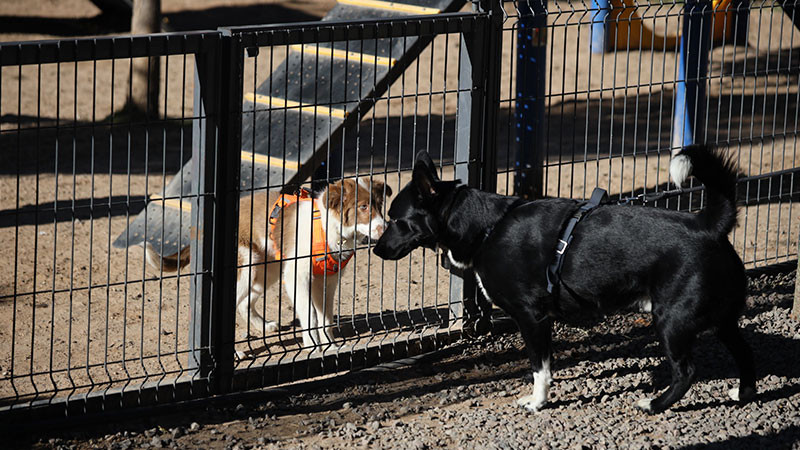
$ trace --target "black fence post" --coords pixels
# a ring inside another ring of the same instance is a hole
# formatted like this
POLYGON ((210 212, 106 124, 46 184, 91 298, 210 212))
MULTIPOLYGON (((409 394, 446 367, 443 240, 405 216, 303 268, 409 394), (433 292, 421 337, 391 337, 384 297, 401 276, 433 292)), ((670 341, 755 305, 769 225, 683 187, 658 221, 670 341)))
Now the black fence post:
MULTIPOLYGON (((455 177, 465 182, 470 186, 493 192, 496 188, 496 135, 499 100, 502 35, 502 17, 500 1, 489 1, 473 4, 476 10, 487 14, 474 31, 462 35, 460 55, 457 130, 457 145, 455 155, 455 177)), ((473 274, 469 270, 463 271, 451 268, 454 275, 450 293, 450 317, 461 318, 462 330, 468 334, 482 334, 488 330, 491 306, 477 289, 473 274)))
POLYGON ((212 299, 212 354, 217 366, 211 382, 218 392, 228 392, 231 388, 234 366, 234 352, 236 308, 235 300, 238 257, 238 237, 242 118, 244 56, 239 40, 227 30, 221 30, 221 52, 222 76, 220 82, 220 115, 218 129, 218 147, 216 175, 215 179, 218 202, 215 213, 214 254, 220 256, 214 258, 215 287, 212 299))
POLYGON ((504 19, 503 0, 483 0, 481 9, 490 14, 487 26, 487 32, 483 38, 485 60, 483 69, 485 74, 483 89, 484 93, 481 109, 482 116, 479 128, 481 136, 480 153, 480 188, 485 191, 496 192, 497 188, 497 144, 500 102, 500 88, 502 72, 503 25, 504 19))
POLYGON ((218 108, 219 98, 218 81, 219 39, 216 37, 202 40, 201 50, 195 54, 195 67, 192 141, 191 178, 191 213, 190 266, 193 276, 190 287, 189 367, 196 370, 195 376, 201 379, 205 379, 213 367, 210 351, 210 330, 212 287, 213 239, 214 175, 216 147, 216 128, 210 115, 215 115, 218 108))
POLYGON ((547 39, 546 16, 547 0, 528 0, 520 2, 520 9, 517 33, 516 109, 517 149, 515 163, 514 194, 529 199, 539 198, 544 195, 543 178, 543 168, 546 150, 544 131, 545 111, 547 39))
POLYGON ((195 112, 200 119, 195 121, 193 129, 193 140, 192 179, 194 195, 192 213, 193 236, 191 247, 192 270, 196 275, 191 287, 190 365, 198 369, 200 378, 208 377, 211 390, 216 393, 226 393, 231 385, 234 363, 235 315, 235 286, 236 280, 240 161, 243 56, 237 40, 224 30, 220 38, 196 56, 195 112))

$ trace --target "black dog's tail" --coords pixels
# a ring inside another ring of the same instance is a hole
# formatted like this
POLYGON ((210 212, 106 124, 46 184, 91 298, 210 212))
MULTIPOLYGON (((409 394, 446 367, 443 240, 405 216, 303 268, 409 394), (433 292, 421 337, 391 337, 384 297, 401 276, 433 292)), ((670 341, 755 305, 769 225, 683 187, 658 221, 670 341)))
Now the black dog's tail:
POLYGON ((705 185, 707 202, 704 208, 697 217, 703 223, 706 229, 718 236, 726 236, 733 228, 737 222, 736 189, 737 178, 739 174, 732 159, 703 145, 693 145, 684 148, 673 158, 670 167, 670 173, 674 182, 680 187, 689 175, 693 175, 705 185))

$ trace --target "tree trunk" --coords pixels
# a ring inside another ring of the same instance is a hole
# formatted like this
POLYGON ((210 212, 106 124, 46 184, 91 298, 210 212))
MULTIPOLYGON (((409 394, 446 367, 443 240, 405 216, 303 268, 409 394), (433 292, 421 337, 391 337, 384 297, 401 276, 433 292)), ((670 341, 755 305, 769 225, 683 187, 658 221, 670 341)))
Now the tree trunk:
MULTIPOLYGON (((128 107, 132 114, 143 114, 151 118, 157 118, 159 110, 160 66, 160 57, 150 57, 148 58, 134 58, 132 70, 131 91, 128 107)), ((161 31, 161 0, 135 0, 133 4, 133 10, 131 22, 131 34, 144 34, 157 33, 161 31)))

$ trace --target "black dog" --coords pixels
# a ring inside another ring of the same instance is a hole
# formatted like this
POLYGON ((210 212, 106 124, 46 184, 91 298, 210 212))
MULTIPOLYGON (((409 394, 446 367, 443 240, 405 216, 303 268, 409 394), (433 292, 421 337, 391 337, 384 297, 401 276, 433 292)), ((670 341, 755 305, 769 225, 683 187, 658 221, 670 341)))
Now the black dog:
POLYGON ((551 329, 554 318, 568 323, 602 315, 638 301, 649 301, 655 329, 671 366, 672 376, 670 387, 657 398, 640 400, 636 406, 651 413, 663 411, 682 398, 693 382, 694 368, 690 353, 696 337, 703 330, 712 329, 731 353, 740 371, 740 386, 729 391, 731 398, 744 402, 755 396, 755 372, 751 350, 739 332, 737 321, 745 305, 746 281, 743 264, 727 238, 736 221, 735 187, 737 176, 733 163, 705 147, 696 146, 684 148, 671 164, 672 177, 680 186, 690 172, 706 185, 706 207, 697 214, 646 207, 603 205, 591 211, 574 229, 573 238, 565 252, 560 280, 552 294, 548 294, 546 269, 552 262, 565 224, 579 207, 576 201, 565 199, 547 199, 528 202, 463 186, 457 181, 441 181, 427 152, 418 153, 412 179, 394 200, 388 213, 392 221, 374 249, 379 258, 399 260, 417 247, 443 248, 454 266, 472 269, 484 295, 516 320, 527 349, 534 376, 533 394, 518 399, 519 404, 535 412, 546 403, 550 383, 551 329))

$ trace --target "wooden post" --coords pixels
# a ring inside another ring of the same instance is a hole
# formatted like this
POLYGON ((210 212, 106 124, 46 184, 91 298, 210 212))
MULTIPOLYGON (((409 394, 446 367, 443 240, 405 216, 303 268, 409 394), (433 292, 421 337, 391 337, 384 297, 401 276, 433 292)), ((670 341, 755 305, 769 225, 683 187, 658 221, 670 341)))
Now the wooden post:
MULTIPOLYGON (((149 58, 134 58, 133 63, 131 85, 131 97, 127 106, 132 114, 144 114, 151 118, 157 118, 159 109, 160 57, 151 57, 149 58)), ((161 31, 161 0, 134 0, 131 22, 131 34, 146 34, 157 33, 161 31)))

